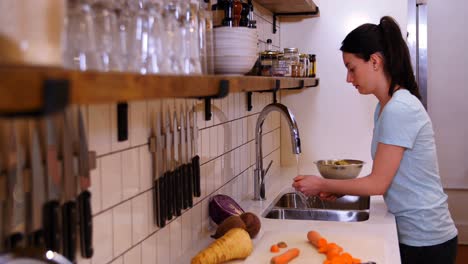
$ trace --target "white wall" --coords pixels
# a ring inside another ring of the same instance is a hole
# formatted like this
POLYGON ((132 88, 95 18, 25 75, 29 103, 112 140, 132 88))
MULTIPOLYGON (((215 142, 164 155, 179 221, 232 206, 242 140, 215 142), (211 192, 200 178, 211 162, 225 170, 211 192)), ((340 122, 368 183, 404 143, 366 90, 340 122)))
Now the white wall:
MULTIPOLYGON (((344 38, 351 30, 363 23, 378 23, 380 18, 385 15, 393 16, 406 31, 407 7, 407 0, 390 1, 358 0, 347 1, 333 0, 315 1, 320 9, 320 17, 305 19, 299 22, 289 23, 287 19, 282 19, 282 28, 280 40, 281 47, 298 47, 301 52, 317 54, 317 72, 320 79, 320 86, 302 91, 298 93, 286 92, 282 94, 282 102, 292 109, 297 118, 302 142, 302 152, 300 164, 300 173, 307 173, 315 166, 312 162, 317 159, 334 158, 352 158, 364 160, 368 162, 362 173, 370 172, 371 166, 370 145, 373 127, 373 114, 377 100, 372 96, 361 96, 352 85, 346 83, 346 72, 339 49, 344 38)), ((288 137, 282 137, 282 165, 291 165, 297 163, 295 158, 289 151, 291 144, 288 137)), ((282 126, 282 135, 285 135, 287 126, 282 126)))
POLYGON ((468 96, 468 78, 467 69, 468 55, 466 47, 468 40, 468 22, 465 11, 468 7, 468 2, 464 0, 452 0, 449 5, 446 1, 438 0, 430 0, 428 4, 428 110, 433 122, 438 150, 440 171, 443 183, 449 196, 449 206, 459 231, 459 241, 464 244, 468 244, 468 211, 465 204, 468 199, 468 164, 466 160, 468 156, 468 141, 467 137, 468 131, 468 106, 465 101, 468 96))

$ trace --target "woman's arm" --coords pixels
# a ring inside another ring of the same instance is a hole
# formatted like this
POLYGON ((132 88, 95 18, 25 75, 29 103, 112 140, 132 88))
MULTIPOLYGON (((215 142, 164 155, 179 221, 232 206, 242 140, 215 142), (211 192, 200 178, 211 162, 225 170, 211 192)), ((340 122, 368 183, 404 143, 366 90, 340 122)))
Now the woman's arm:
POLYGON ((299 176, 294 179, 293 187, 306 194, 307 195, 316 195, 321 192, 362 196, 381 195, 385 193, 389 187, 399 167, 405 148, 398 146, 379 143, 377 147, 376 154, 373 164, 372 172, 368 176, 347 180, 342 180, 324 179, 320 177, 315 177, 299 176))

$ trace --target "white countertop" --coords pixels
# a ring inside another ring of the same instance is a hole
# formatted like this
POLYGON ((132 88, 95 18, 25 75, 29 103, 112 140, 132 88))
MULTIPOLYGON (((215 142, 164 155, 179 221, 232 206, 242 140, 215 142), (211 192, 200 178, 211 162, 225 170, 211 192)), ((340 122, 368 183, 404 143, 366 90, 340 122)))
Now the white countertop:
MULTIPOLYGON (((262 201, 245 200, 237 201, 246 212, 252 212, 259 216, 261 223, 261 229, 259 233, 253 241, 254 245, 254 253, 258 245, 262 243, 262 239, 271 235, 272 231, 288 234, 296 234, 300 232, 304 232, 304 240, 308 231, 313 230, 317 231, 331 242, 335 242, 329 238, 338 237, 345 237, 350 239, 341 240, 339 245, 343 247, 346 252, 347 248, 354 248, 353 252, 349 252, 355 257, 359 257, 360 250, 365 251, 365 256, 369 259, 362 259, 362 261, 366 261, 370 260, 375 261, 379 264, 400 264, 400 259, 396 226, 394 216, 388 212, 382 196, 372 196, 370 204, 370 216, 368 220, 361 222, 347 222, 304 220, 280 220, 263 218, 262 214, 270 205, 278 195, 291 190, 292 179, 296 173, 296 168, 282 168, 276 173, 269 176, 266 180, 266 200, 262 201), (378 247, 374 255, 369 248, 360 248, 355 244, 365 244, 372 239, 372 247, 378 247)), ((179 259, 178 263, 190 263, 190 259, 199 251, 214 241, 209 235, 215 231, 206 234, 206 238, 201 241, 191 250, 187 252, 179 259)), ((259 254, 253 254, 244 261, 232 261, 228 263, 257 263, 253 258, 259 254)))

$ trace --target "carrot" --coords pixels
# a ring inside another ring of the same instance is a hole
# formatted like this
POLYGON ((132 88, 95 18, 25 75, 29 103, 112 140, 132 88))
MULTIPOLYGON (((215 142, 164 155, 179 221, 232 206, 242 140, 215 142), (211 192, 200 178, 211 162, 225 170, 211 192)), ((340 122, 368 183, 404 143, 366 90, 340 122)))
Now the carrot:
POLYGON ((319 240, 323 238, 322 237, 318 232, 314 231, 309 231, 307 234, 307 238, 310 243, 314 246, 318 248, 319 246, 319 240))
POLYGON ((280 251, 278 246, 279 245, 275 244, 271 246, 270 250, 271 252, 276 253, 280 251))
POLYGON ((292 248, 279 255, 272 258, 271 260, 271 264, 285 264, 287 263, 298 256, 299 256, 300 250, 297 248, 292 248))

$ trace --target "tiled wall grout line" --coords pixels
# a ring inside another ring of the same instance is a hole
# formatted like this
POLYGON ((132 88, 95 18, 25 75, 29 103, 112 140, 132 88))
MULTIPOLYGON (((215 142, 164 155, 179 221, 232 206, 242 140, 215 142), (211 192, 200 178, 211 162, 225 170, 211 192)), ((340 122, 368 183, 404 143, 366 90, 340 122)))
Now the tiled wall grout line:
POLYGON ((96 158, 100 158, 113 155, 113 154, 117 154, 122 152, 134 149, 137 149, 141 147, 146 146, 149 144, 147 143, 143 144, 137 145, 131 147, 118 150, 109 152, 104 154, 98 155, 97 154, 96 158))
MULTIPOLYGON (((240 145, 236 147, 213 158, 207 161, 200 164, 200 165, 204 165, 217 159, 225 155, 234 151, 235 150, 245 146, 245 145, 249 145, 248 144, 255 141, 255 139, 251 139, 253 140, 247 141, 247 142, 240 145)), ((267 135, 273 133, 277 130, 279 130, 282 128, 280 127, 276 127, 269 131, 261 134, 263 135, 267 135)))
MULTIPOLYGON (((113 259, 106 263, 107 264, 111 263, 119 258, 124 256, 127 253, 136 247, 142 244, 142 243, 162 229, 158 227, 158 229, 152 232, 145 237, 140 241, 134 245, 133 245, 119 255, 114 257, 113 259)), ((191 209, 197 205, 202 203, 205 200, 210 198, 209 194, 207 196, 200 200, 196 203, 194 203, 192 207, 187 209, 182 212, 180 216, 176 217, 174 217, 169 221, 167 222, 165 227, 163 228, 169 228, 169 226, 176 218, 180 217, 191 209)), ((249 167, 237 175, 227 182, 222 186, 212 192, 210 195, 217 192, 218 191, 223 187, 233 181, 251 168, 255 166, 256 165, 250 165, 249 167)), ((280 146, 264 156, 266 157, 270 156, 270 155, 279 150, 280 150, 280 146)), ((105 211, 110 210, 115 207, 111 207, 113 208, 105 209, 107 210, 105 211)), ((132 225, 133 227, 133 218, 131 218, 132 225)), ((133 229, 132 231, 132 241, 133 239, 133 229)), ((132 212, 133 208, 131 205, 131 210, 132 212)), ((118 205, 114 206, 117 207, 118 205)), ((112 220, 113 222, 113 217, 112 220)))
MULTIPOLYGON (((92 215, 94 217, 93 218, 114 209, 115 208, 141 195, 145 195, 148 192, 152 192, 154 188, 150 188, 141 192, 118 203, 97 213, 92 215)), ((213 191, 213 193, 215 192, 234 179, 241 175, 245 172, 251 168, 255 166, 254 163, 253 165, 249 165, 246 169, 236 175, 230 180, 224 184, 215 191, 213 191)), ((183 211, 182 214, 196 205, 200 203, 209 196, 207 195, 208 196, 204 198, 199 200, 198 202, 194 203, 192 207, 188 209, 183 211)), ((263 156, 265 157, 263 158, 267 157, 275 152, 275 151, 280 150, 280 147, 278 147, 267 154, 263 156)), ((170 223, 176 218, 174 218, 167 222, 170 223)), ((131 207, 131 211, 133 215, 133 207, 131 207)), ((132 227, 133 225, 133 217, 132 219, 132 227)), ((132 235, 133 237, 133 233, 132 231, 132 235)))

